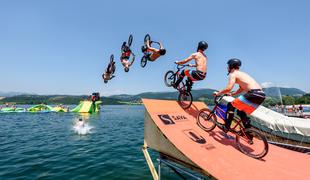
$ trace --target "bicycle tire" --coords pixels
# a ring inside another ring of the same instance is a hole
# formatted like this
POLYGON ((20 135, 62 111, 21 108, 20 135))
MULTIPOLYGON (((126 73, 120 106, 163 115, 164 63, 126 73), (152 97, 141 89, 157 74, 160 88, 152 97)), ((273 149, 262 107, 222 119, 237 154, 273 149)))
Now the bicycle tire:
POLYGON ((202 109, 201 109, 198 114, 196 119, 197 121, 198 126, 205 131, 208 132, 212 131, 216 126, 217 118, 215 114, 211 114, 211 110, 206 108, 202 109), (205 123, 208 122, 208 125, 205 123))
POLYGON ((114 60, 114 56, 113 53, 110 57, 110 62, 111 64, 114 60))
POLYGON ((133 35, 130 35, 128 41, 128 46, 130 47, 132 43, 133 39, 133 35))
POLYGON ((121 47, 121 51, 124 52, 125 51, 126 43, 127 42, 124 42, 121 47))
POLYGON ((250 140, 251 137, 249 137, 247 136, 252 136, 252 138, 254 140, 251 140, 252 144, 248 143, 248 142, 243 144, 240 140, 241 140, 240 136, 238 135, 236 135, 236 141, 238 149, 243 153, 251 157, 256 159, 260 159, 264 157, 268 152, 269 149, 268 144, 266 137, 256 130, 251 128, 247 129, 244 130, 246 131, 244 131, 247 138, 246 139, 250 140), (264 148, 263 146, 262 150, 259 150, 258 153, 253 153, 253 151, 258 149, 259 143, 259 142, 263 144, 264 148))
POLYGON ((178 102, 180 106, 184 109, 186 109, 190 108, 191 105, 193 100, 192 94, 188 91, 180 91, 178 97, 178 102))
POLYGON ((144 38, 144 45, 145 43, 145 46, 148 39, 150 43, 151 42, 151 38, 149 34, 146 34, 144 38))
POLYGON ((166 86, 169 87, 171 87, 173 82, 174 84, 175 82, 175 78, 176 78, 175 74, 172 70, 168 70, 170 71, 167 71, 164 77, 164 81, 166 86))
POLYGON ((146 65, 147 63, 147 59, 144 55, 141 59, 141 63, 140 64, 143 69, 146 65))

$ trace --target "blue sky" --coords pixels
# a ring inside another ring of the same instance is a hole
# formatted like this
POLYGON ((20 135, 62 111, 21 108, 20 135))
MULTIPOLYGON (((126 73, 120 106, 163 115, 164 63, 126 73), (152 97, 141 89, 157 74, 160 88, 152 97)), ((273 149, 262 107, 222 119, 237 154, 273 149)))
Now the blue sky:
POLYGON ((309 76, 310 58, 310 20, 310 1, 248 0, 223 0, 171 1, 159 0, 151 2, 139 0, 125 1, 115 0, 111 1, 95 0, 88 1, 84 0, 0 0, 0 91, 13 91, 43 94, 88 94, 94 91, 99 91, 103 95, 107 95, 123 93, 134 94, 147 91, 172 91, 163 84, 164 73, 168 70, 174 68, 173 61, 183 59, 196 50, 197 42, 203 39, 209 43, 208 56, 208 73, 205 80, 195 84, 193 88, 210 88, 219 89, 225 87, 227 80, 226 62, 229 58, 236 57, 243 61, 242 70, 253 76, 258 82, 267 84, 271 82, 280 86, 295 87, 310 92, 309 76), (145 33, 150 33, 153 39, 162 41, 168 53, 155 62, 148 63, 144 69, 140 68, 141 47, 145 33), (129 33, 134 35, 133 50, 137 55, 137 60, 128 73, 124 72, 119 60, 121 43, 128 38, 129 33), (101 75, 108 63, 110 53, 115 55, 117 63, 116 78, 105 85, 101 79, 101 75))

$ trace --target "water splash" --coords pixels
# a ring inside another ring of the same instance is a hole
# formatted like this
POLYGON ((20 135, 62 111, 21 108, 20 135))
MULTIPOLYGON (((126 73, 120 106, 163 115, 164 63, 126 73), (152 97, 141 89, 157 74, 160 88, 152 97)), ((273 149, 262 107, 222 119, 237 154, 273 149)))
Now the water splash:
POLYGON ((74 132, 80 135, 85 135, 91 133, 91 129, 93 129, 93 127, 89 125, 89 124, 85 122, 82 124, 77 122, 77 123, 74 124, 73 128, 74 132))

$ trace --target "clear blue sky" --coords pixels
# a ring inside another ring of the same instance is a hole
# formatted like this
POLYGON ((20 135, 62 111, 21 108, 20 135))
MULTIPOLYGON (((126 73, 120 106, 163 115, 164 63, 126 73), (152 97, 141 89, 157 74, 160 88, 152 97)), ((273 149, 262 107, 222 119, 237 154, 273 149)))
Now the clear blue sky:
POLYGON ((203 39, 209 43, 207 54, 209 59, 207 78, 202 82, 196 83, 194 88, 222 88, 226 85, 227 77, 226 63, 229 58, 234 57, 240 58, 243 63, 242 70, 251 74, 259 83, 272 82, 281 86, 294 87, 310 92, 309 76, 310 64, 310 1, 252 0, 218 0, 176 1, 157 0, 152 2, 143 0, 122 1, 84 0, 0 0, 0 91, 13 91, 44 94, 88 94, 94 91, 99 91, 103 95, 125 93, 132 94, 148 91, 170 91, 163 83, 163 75, 167 70, 175 68, 173 62, 184 58, 196 50, 197 42, 203 39), (148 63, 145 69, 140 68, 141 47, 145 33, 150 33, 154 40, 162 41, 167 50, 167 54, 156 62, 148 63), (133 50, 137 55, 137 60, 128 73, 124 72, 119 62, 120 50, 121 43, 128 38, 129 33, 134 35, 133 50), (116 56, 117 64, 116 78, 105 85, 101 79, 101 75, 108 63, 109 57, 112 53, 116 56))

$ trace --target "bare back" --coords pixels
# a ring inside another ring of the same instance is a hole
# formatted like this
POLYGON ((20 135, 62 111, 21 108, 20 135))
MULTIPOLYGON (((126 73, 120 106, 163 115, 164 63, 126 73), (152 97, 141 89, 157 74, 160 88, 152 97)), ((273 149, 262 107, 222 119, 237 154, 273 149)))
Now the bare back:
POLYGON ((249 91, 253 89, 262 89, 261 87, 251 76, 244 72, 242 72, 238 70, 235 71, 230 74, 233 76, 235 76, 235 81, 240 87, 241 88, 245 91, 249 91))
POLYGON ((205 73, 206 73, 207 69, 207 57, 204 53, 198 52, 197 52, 193 54, 193 58, 195 61, 196 65, 196 69, 205 73))

